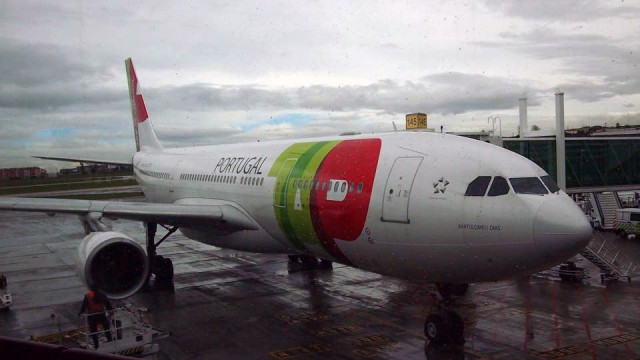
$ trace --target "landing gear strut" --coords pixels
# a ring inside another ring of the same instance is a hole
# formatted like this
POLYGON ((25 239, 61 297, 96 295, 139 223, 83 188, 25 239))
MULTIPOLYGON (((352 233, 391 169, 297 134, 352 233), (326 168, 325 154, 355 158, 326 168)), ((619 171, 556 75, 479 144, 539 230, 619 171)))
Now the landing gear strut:
POLYGON ((168 231, 156 244, 155 239, 158 223, 149 222, 145 224, 146 232, 146 242, 147 254, 150 266, 148 275, 147 276, 147 284, 152 274, 155 274, 157 281, 162 281, 169 282, 173 280, 174 271, 171 259, 156 254, 157 247, 166 239, 176 231, 178 230, 178 226, 168 227, 161 224, 161 226, 168 231))
POLYGON ((455 310, 455 300, 454 296, 464 296, 468 289, 468 284, 436 284, 430 288, 435 293, 436 299, 430 310, 430 314, 426 318, 424 326, 424 334, 433 344, 443 344, 445 343, 464 344, 464 323, 461 317, 455 310))

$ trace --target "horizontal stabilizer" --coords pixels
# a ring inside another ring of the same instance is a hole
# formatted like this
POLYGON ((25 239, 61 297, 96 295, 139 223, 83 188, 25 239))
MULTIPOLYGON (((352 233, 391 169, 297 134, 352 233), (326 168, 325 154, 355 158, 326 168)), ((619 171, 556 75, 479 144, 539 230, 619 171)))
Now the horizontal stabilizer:
POLYGON ((32 156, 32 157, 41 159, 50 160, 73 162, 93 164, 121 165, 126 165, 131 166, 133 162, 129 161, 107 160, 92 159, 82 158, 57 157, 45 156, 32 156))

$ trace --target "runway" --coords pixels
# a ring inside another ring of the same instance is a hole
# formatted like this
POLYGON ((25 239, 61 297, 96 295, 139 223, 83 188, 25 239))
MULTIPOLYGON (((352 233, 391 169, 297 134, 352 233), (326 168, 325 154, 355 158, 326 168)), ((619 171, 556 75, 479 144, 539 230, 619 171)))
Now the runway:
MULTIPOLYGON (((428 344, 423 336, 423 325, 432 301, 423 284, 406 282, 334 264, 334 270, 308 270, 289 265, 286 256, 241 253, 204 245, 176 234, 157 249, 173 260, 176 275, 172 286, 158 287, 138 294, 126 300, 136 306, 148 308, 155 326, 172 332, 172 336, 161 341, 159 359, 330 359, 463 359, 595 359, 640 358, 640 285, 637 280, 614 282, 601 287, 597 269, 583 260, 578 266, 586 266, 592 277, 587 284, 567 283, 534 277, 520 281, 474 284, 458 309, 466 323, 465 344, 461 347, 438 348, 428 344)), ((14 303, 10 311, 0 313, 0 335, 22 338, 42 335, 79 326, 77 315, 85 291, 74 272, 75 249, 85 234, 76 216, 32 213, 0 212, 0 272, 7 276, 14 303), (58 323, 49 318, 53 312, 58 323)), ((640 262, 640 240, 620 240, 607 233, 606 237, 636 262, 640 262)), ((142 224, 126 221, 114 221, 113 227, 142 242, 144 235, 142 224)))

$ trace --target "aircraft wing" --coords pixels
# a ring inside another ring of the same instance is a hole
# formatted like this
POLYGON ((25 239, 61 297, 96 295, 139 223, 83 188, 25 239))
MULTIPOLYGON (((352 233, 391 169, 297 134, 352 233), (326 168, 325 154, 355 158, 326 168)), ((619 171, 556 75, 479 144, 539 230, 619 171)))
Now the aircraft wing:
POLYGON ((93 164, 121 165, 127 165, 132 166, 132 161, 104 160, 95 159, 79 158, 60 157, 42 156, 32 156, 32 157, 41 159, 50 160, 64 161, 69 162, 75 162, 93 164))
POLYGON ((88 215, 99 218, 123 219, 157 223, 174 226, 185 226, 215 228, 227 232, 246 230, 258 230, 257 224, 238 207, 228 203, 186 204, 174 204, 139 202, 106 201, 63 199, 0 197, 0 210, 24 211, 54 213, 62 213, 82 215, 88 215))

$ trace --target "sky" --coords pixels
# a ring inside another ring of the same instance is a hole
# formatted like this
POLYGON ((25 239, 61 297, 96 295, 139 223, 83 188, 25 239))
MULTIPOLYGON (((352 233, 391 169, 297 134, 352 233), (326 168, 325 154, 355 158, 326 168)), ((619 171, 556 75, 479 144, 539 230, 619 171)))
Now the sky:
POLYGON ((529 125, 537 124, 543 131, 555 129, 554 91, 564 91, 566 128, 590 125, 640 124, 640 1, 553 0, 521 1, 187 1, 63 1, 0 0, 0 167, 41 166, 51 171, 72 165, 36 159, 30 155, 67 156, 119 160, 129 159, 135 150, 124 59, 132 57, 150 116, 162 145, 173 147, 335 135, 347 131, 367 133, 393 131, 393 122, 402 128, 407 113, 427 112, 429 127, 451 131, 492 131, 489 116, 498 116, 504 137, 518 134, 518 97, 527 96, 529 125))

